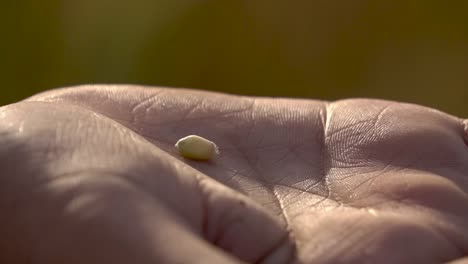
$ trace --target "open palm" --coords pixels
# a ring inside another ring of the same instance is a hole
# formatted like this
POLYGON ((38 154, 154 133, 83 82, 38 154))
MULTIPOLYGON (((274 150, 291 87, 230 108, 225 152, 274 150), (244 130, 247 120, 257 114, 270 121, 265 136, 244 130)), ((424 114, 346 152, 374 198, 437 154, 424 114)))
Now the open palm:
POLYGON ((0 109, 0 213, 0 263, 271 263, 441 263, 456 260, 468 255, 468 148, 465 141, 467 132, 462 120, 435 110, 414 105, 378 100, 346 100, 328 103, 322 101, 242 97, 190 90, 149 88, 122 86, 88 86, 48 92, 0 109), (191 134, 200 135, 217 143, 221 152, 214 160, 203 162, 185 160, 178 155, 173 145, 178 139, 191 134))

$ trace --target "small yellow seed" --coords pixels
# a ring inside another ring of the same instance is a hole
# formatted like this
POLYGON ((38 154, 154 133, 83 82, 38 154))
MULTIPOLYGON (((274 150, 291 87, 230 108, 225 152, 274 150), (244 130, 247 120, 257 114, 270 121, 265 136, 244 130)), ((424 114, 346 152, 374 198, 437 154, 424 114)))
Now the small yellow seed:
POLYGON ((175 146, 178 150, 181 156, 188 159, 199 160, 208 160, 212 158, 219 153, 218 149, 216 144, 202 137, 195 135, 190 135, 177 141, 175 146))

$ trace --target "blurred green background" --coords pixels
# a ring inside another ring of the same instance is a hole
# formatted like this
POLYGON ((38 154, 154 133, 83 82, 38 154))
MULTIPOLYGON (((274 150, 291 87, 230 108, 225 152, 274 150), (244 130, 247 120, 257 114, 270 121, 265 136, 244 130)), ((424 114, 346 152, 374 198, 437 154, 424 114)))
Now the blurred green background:
POLYGON ((468 117, 468 1, 386 0, 377 1, 367 0, 344 1, 332 0, 299 0, 295 1, 257 0, 144 0, 123 1, 113 0, 49 1, 26 0, 3 2, 0 27, 2 40, 0 44, 2 92, 0 104, 11 103, 43 90, 70 85, 97 83, 125 83, 196 88, 242 94, 317 98, 329 100, 352 97, 368 97, 398 100, 431 106, 456 115, 468 117))

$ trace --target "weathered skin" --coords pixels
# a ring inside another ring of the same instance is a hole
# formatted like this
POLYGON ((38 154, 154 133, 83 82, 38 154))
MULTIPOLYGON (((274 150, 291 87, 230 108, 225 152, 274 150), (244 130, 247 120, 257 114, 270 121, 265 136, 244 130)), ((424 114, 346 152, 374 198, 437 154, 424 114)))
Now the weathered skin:
POLYGON ((379 100, 347 100, 328 103, 320 101, 258 98, 233 96, 198 91, 120 86, 90 86, 51 91, 0 109, 0 263, 71 263, 141 263, 379 263, 440 263, 457 260, 461 263, 468 253, 468 148, 464 140, 466 133, 461 119, 425 107, 379 100), (173 143, 189 134, 205 135, 219 145, 222 153, 210 162, 193 162, 180 158, 173 143))

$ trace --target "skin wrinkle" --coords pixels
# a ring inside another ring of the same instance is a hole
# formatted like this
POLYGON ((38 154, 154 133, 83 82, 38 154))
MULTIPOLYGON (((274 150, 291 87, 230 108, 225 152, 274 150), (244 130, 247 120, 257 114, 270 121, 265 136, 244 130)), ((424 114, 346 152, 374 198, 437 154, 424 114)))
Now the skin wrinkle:
MULTIPOLYGON (((369 131, 371 131, 371 135, 368 136, 368 138, 374 141, 379 138, 376 135, 376 129, 380 126, 378 126, 384 114, 389 110, 392 105, 393 104, 389 104, 384 106, 383 106, 381 110, 379 110, 377 117, 371 119, 373 122, 372 129, 369 131)), ((393 161, 395 159, 391 158, 390 161, 386 166, 390 165, 393 161)))
MULTIPOLYGON (((289 225, 289 222, 282 207, 281 200, 273 187, 268 184, 269 185, 265 185, 270 189, 270 191, 274 196, 276 200, 276 202, 279 206, 281 210, 280 210, 283 214, 284 219, 287 226, 289 225)), ((262 176, 256 168, 257 166, 255 165, 256 161, 251 161, 253 160, 251 158, 244 155, 244 151, 238 151, 238 153, 242 155, 244 159, 254 173, 254 174, 258 176, 262 176)), ((220 233, 218 238, 214 240, 215 242, 222 238, 224 236, 220 233)), ((248 131, 253 131, 253 126, 254 128, 255 124, 252 124, 251 126, 252 128, 248 131)), ((253 109, 255 105, 255 101, 254 99, 252 106, 253 109)), ((267 182, 264 178, 263 183, 267 183, 267 182)), ((252 119, 255 116, 251 116, 252 119)), ((251 111, 252 113, 255 111, 251 111)), ((255 160, 259 159, 255 158, 255 160)), ((249 138, 249 136, 246 137, 249 138)), ((289 236, 290 235, 286 236, 289 237, 289 236)))
MULTIPOLYGON (((464 249, 460 242, 457 242, 452 239, 449 239, 449 235, 445 233, 439 225, 434 221, 430 221, 426 225, 430 229, 439 237, 446 242, 446 244, 451 246, 457 252, 457 256, 450 258, 440 260, 443 261, 448 261, 457 259, 464 256, 468 253, 468 250, 464 249)), ((395 199, 394 204, 401 210, 409 210, 406 208, 416 208, 422 212, 425 211, 434 211, 434 209, 423 206, 418 203, 400 196, 399 200, 395 199)), ((437 217, 448 218, 448 222, 454 222, 456 218, 458 220, 459 217, 455 215, 445 213, 435 212, 440 215, 437 217)))
POLYGON ((284 250, 288 250, 288 254, 286 255, 285 259, 282 263, 288 264, 292 264, 297 263, 296 249, 295 247, 290 245, 292 239, 289 234, 290 233, 286 232, 282 239, 280 239, 278 243, 268 251, 264 253, 264 255, 258 258, 260 259, 257 260, 253 262, 256 264, 266 264, 274 261, 277 262, 279 261, 273 260, 269 261, 270 258, 275 255, 284 250))
POLYGON ((467 251, 463 249, 460 245, 451 239, 449 239, 449 236, 443 232, 442 231, 437 225, 429 223, 429 225, 434 231, 435 229, 436 234, 444 240, 447 244, 452 246, 457 252, 456 255, 458 256, 454 256, 451 258, 449 258, 441 260, 442 261, 449 261, 457 259, 462 257, 466 255, 467 251))
MULTIPOLYGON (((257 176, 262 178, 265 185, 270 191, 273 195, 276 200, 276 202, 280 209, 281 215, 284 220, 285 226, 286 224, 285 228, 288 234, 287 237, 289 238, 294 237, 294 230, 289 226, 291 225, 290 220, 284 207, 281 199, 275 188, 275 185, 268 182, 261 172, 257 171, 255 164, 252 164, 252 162, 249 158, 242 154, 242 155, 249 166, 256 174, 257 176)), ((255 120, 256 120, 255 116, 256 100, 253 100, 250 119, 253 123, 248 131, 246 138, 250 138, 250 136, 255 126, 255 120)), ((257 143, 256 146, 260 145, 260 143, 257 143)), ((256 156, 256 161, 258 158, 256 156)), ((242 151, 239 152, 243 153, 242 151)))
MULTIPOLYGON (((305 164, 306 164, 311 168, 313 168, 313 163, 310 161, 305 159, 299 154, 297 149, 300 148, 304 149, 304 146, 297 144, 299 145, 291 145, 290 148, 289 147, 291 153, 295 155, 295 159, 300 160, 305 164)), ((308 148, 311 150, 314 148, 310 147, 308 148)))
POLYGON ((148 109, 146 106, 146 104, 151 104, 157 97, 161 95, 162 91, 155 94, 150 95, 144 98, 140 101, 135 104, 130 106, 131 110, 130 115, 131 113, 132 120, 128 121, 135 126, 138 124, 138 113, 141 107, 148 109))
MULTIPOLYGON (((174 120, 174 121, 171 128, 175 131, 176 131, 180 130, 183 125, 184 127, 184 123, 192 113, 196 112, 200 107, 199 105, 200 101, 196 102, 198 103, 193 104, 187 109, 186 110, 182 117, 181 116, 178 120, 174 120)), ((161 123, 155 125, 160 126, 162 127, 166 125, 167 124, 161 123)), ((196 119, 191 119, 191 123, 192 122, 196 119)), ((148 111, 146 111, 146 116, 148 115, 148 111)), ((201 120, 200 118, 199 120, 195 120, 197 121, 201 120)), ((199 133, 195 133, 193 134, 197 134, 199 133)))
MULTIPOLYGON (((78 189, 79 185, 83 185, 83 183, 79 183, 79 179, 82 180, 83 176, 82 174, 80 178, 76 179, 76 176, 84 172, 80 171, 77 171, 76 174, 71 173, 54 178, 50 180, 46 183, 44 182, 42 186, 38 186, 36 191, 33 195, 35 194, 39 196, 40 193, 45 193, 45 190, 53 190, 57 184, 62 184, 65 182, 70 182, 72 179, 73 185, 70 190, 67 190, 66 195, 68 199, 62 201, 61 205, 63 212, 61 212, 61 217, 64 218, 66 217, 67 213, 70 214, 70 210, 67 212, 66 208, 77 198, 79 194, 78 189)), ((57 226, 59 226, 60 219, 59 217, 55 219, 48 219, 48 224, 42 223, 43 229, 41 231, 47 234, 53 234, 57 226)), ((31 249, 31 259, 34 254, 33 251, 39 251, 42 245, 42 239, 38 237, 35 242, 37 242, 33 246, 34 250, 31 249)), ((104 173, 104 175, 108 175, 108 171, 103 171, 99 170, 98 169, 99 173, 104 173)), ((41 224, 41 222, 35 219, 36 224, 41 224)), ((92 169, 90 172, 91 173, 95 172, 92 169)), ((65 196, 64 193, 60 195, 65 196)))
MULTIPOLYGON (((391 165, 392 164, 388 164, 380 171, 376 174, 371 175, 368 179, 366 179, 353 187, 354 190, 356 190, 360 188, 363 185, 367 183, 368 185, 366 186, 370 187, 373 185, 378 178, 387 173, 392 172, 392 170, 387 170, 391 165)), ((356 175, 351 175, 353 176, 348 176, 351 177, 356 177, 356 175)), ((341 178, 341 180, 348 178, 346 176, 345 178, 341 178)), ((377 170, 376 168, 375 170, 377 170)), ((367 189, 369 189, 368 187, 367 189)))
MULTIPOLYGON (((309 189, 312 189, 314 185, 309 187, 306 189, 302 189, 296 188, 293 186, 289 186, 278 183, 277 183, 274 185, 283 187, 288 188, 302 192, 301 194, 305 194, 304 193, 314 196, 321 197, 318 201, 311 205, 313 206, 325 201, 329 200, 329 198, 323 197, 324 196, 317 193, 310 192, 309 189)), ((257 188, 266 188, 266 183, 260 180, 259 183, 261 183, 264 185, 260 185, 252 189, 252 188, 248 190, 253 190, 257 188)), ((283 207, 285 210, 287 206, 283 206, 283 207)), ((285 199, 285 196, 283 196, 283 199, 285 199)), ((262 204, 265 206, 268 204, 262 204)), ((275 203, 277 202, 273 202, 271 203, 275 203)), ((288 192, 287 196, 289 194, 288 192)))
MULTIPOLYGON (((462 257, 468 255, 468 250, 467 248, 468 242, 464 241, 462 236, 458 230, 456 230, 455 224, 447 228, 443 227, 438 223, 429 222, 428 224, 442 237, 451 245, 458 251, 459 255, 458 257, 454 257, 449 260, 454 260, 462 257), (455 236, 457 239, 451 239, 451 236, 455 236), (445 229, 451 229, 448 231, 445 229)), ((466 228, 466 222, 458 216, 449 214, 449 215, 438 212, 434 212, 440 216, 443 220, 444 218, 448 221, 452 223, 459 222, 464 224, 465 228, 464 233, 468 232, 468 228, 466 228)), ((421 208, 422 212, 424 210, 434 211, 434 209, 420 206, 421 205, 415 205, 421 208)))
MULTIPOLYGON (((338 248, 337 252, 335 254, 336 261, 339 261, 343 256, 344 255, 345 256, 351 252, 349 251, 357 251, 357 249, 354 242, 359 241, 362 243, 362 241, 369 241, 371 237, 370 235, 369 237, 369 232, 364 232, 362 231, 358 228, 352 228, 359 225, 358 221, 353 225, 349 226, 348 232, 345 232, 345 235, 340 237, 340 239, 347 240, 351 241, 344 246, 346 247, 338 247, 338 248)), ((360 247, 364 249, 365 246, 361 244, 360 247)), ((333 247, 336 249, 337 247, 333 247)))
MULTIPOLYGON (((348 238, 353 235, 354 231, 353 230, 353 226, 355 226, 359 223, 356 221, 350 223, 348 227, 349 228, 344 229, 343 233, 345 234, 341 233, 339 239, 344 241, 348 238)), ((326 255, 328 254, 322 250, 317 250, 313 249, 315 250, 310 250, 307 252, 311 252, 315 260, 316 259, 320 259, 320 254, 324 254, 325 259, 330 257, 326 255)), ((308 247, 314 246, 315 247, 322 247, 326 244, 335 244, 338 242, 333 240, 328 240, 326 241, 322 241, 322 243, 312 244, 314 245, 308 245, 308 247)), ((338 254, 343 253, 339 250, 337 250, 336 246, 328 246, 325 248, 334 248, 334 253, 335 251, 337 255, 338 254)), ((311 259, 311 263, 314 263, 313 259, 312 261, 311 259)), ((338 208, 341 206, 337 207, 338 208)))
MULTIPOLYGON (((385 209, 390 210, 400 210, 404 208, 409 210, 409 208, 414 209, 423 210, 421 209, 430 210, 437 210, 439 209, 429 207, 417 200, 408 196, 404 191, 399 194, 390 193, 386 192, 375 191, 374 193, 364 197, 358 199, 354 199, 347 204, 347 206, 359 208, 373 208, 383 210, 385 209), (386 197, 378 202, 371 203, 367 202, 364 204, 360 204, 356 206, 355 204, 361 200, 367 199, 373 196, 379 196, 386 197)), ((440 211, 445 214, 450 215, 457 217, 457 215, 449 211, 440 211)))
MULTIPOLYGON (((224 217, 228 215, 229 221, 221 221, 218 219, 214 220, 216 222, 221 222, 223 226, 214 229, 215 234, 210 235, 209 230, 212 230, 215 223, 211 223, 214 221, 208 219, 204 221, 204 232, 208 237, 215 244, 223 244, 223 241, 226 237, 226 232, 228 232, 240 224, 240 225, 244 224, 244 218, 243 214, 240 214, 235 217, 231 217, 234 208, 226 208, 222 209, 226 212, 224 213, 218 213, 219 217, 226 218, 224 217)), ((291 248, 288 232, 284 232, 284 235, 281 236, 276 243, 275 243, 270 247, 265 248, 264 253, 260 254, 260 256, 252 262, 257 264, 260 260, 268 258, 270 255, 283 248, 291 248)), ((214 193, 206 188, 206 184, 202 184, 205 182, 208 183, 209 179, 198 176, 198 180, 200 191, 206 195, 202 195, 205 201, 204 204, 207 204, 207 200, 214 199, 210 198, 214 193)), ((246 202, 242 199, 234 206, 238 206, 242 209, 248 206, 246 202)), ((287 256, 289 260, 292 256, 287 256)))
MULTIPOLYGON (((324 258, 329 260, 332 262, 323 262, 323 260, 319 263, 356 263, 354 262, 349 262, 349 260, 346 262, 338 261, 344 259, 342 257, 348 255, 345 253, 349 253, 355 251, 360 252, 357 247, 353 247, 354 243, 347 243, 343 246, 338 243, 338 248, 335 248, 333 256, 337 258, 332 261, 330 260, 330 256, 327 256, 326 252, 318 250, 312 250, 312 252, 322 252, 324 258)), ((355 237, 355 230, 359 231, 359 221, 351 221, 350 223, 351 225, 343 229, 345 233, 353 237, 353 240, 361 242, 365 237, 364 241, 369 241, 372 237, 371 235, 367 236, 362 235, 362 236, 355 237), (353 224, 355 227, 357 228, 353 228, 353 224)), ((365 248, 365 244, 356 243, 359 248, 365 248)), ((407 223, 410 224, 417 224, 419 221, 413 220, 407 223)), ((344 238, 342 233, 339 237, 339 240, 346 240, 346 235, 344 238)), ((320 259, 320 255, 314 257, 314 259, 320 259)), ((377 263, 377 261, 375 258, 374 261, 369 263, 377 263)), ((378 222, 373 222, 372 225, 378 224, 378 222)), ((393 214, 394 216, 398 216, 398 214, 393 214)), ((370 258, 363 258, 368 260, 370 258)), ((313 260, 312 263, 316 263, 313 260)), ((363 263, 361 262, 355 262, 358 263, 363 263)), ((430 233, 433 231, 429 232, 430 233)), ((392 263, 394 262, 389 262, 392 263)))
MULTIPOLYGON (((58 102, 70 104, 70 103, 99 113, 105 116, 123 121, 127 127, 129 126, 138 132, 145 132, 135 128, 137 123, 133 123, 133 121, 137 122, 135 116, 137 113, 135 108, 139 108, 143 107, 145 110, 145 115, 150 114, 146 111, 152 107, 151 100, 154 100, 168 93, 168 92, 162 89, 159 89, 156 94, 143 98, 149 106, 144 106, 144 103, 137 103, 136 106, 130 106, 132 115, 132 119, 119 119, 115 115, 109 116, 110 115, 101 109, 102 101, 96 102, 96 105, 90 105, 87 103, 81 103, 81 101, 77 101, 73 94, 67 96, 67 91, 61 91, 65 96, 61 98, 56 96, 47 96, 47 92, 42 96, 40 94, 27 99, 30 101, 55 102, 54 103, 58 102)), ((251 105, 244 108, 229 111, 210 115, 206 115, 194 118, 190 118, 190 123, 208 120, 212 121, 215 118, 219 118, 249 111, 252 107, 251 105)), ((174 130, 183 123, 184 119, 180 119, 164 122, 150 123, 151 126, 163 127, 169 125, 175 125, 174 130)), ((144 127, 148 124, 145 117, 144 121, 138 121, 139 127, 144 127)), ((256 100, 247 98, 246 101, 252 101, 252 104, 256 100)), ((190 111, 194 111, 194 107, 190 107, 190 111)), ((79 88, 82 89, 87 89, 86 85, 85 88, 79 88)))
MULTIPOLYGON (((247 111, 247 110, 252 107, 250 106, 245 109, 235 110, 217 114, 218 115, 209 116, 205 116, 197 118, 190 118, 190 122, 205 120, 208 120, 212 118, 217 118, 225 116, 228 116, 237 113, 241 113, 247 111)), ((176 127, 171 128, 176 131, 179 125, 180 126, 182 122, 180 121, 170 121, 172 122, 162 123, 156 123, 151 125, 156 125, 158 126, 171 124, 175 123, 176 127)), ((142 134, 148 138, 152 138, 154 142, 161 141, 159 138, 157 139, 146 133, 142 134)), ((165 149, 172 149, 172 143, 168 142, 167 142, 167 148, 165 149)), ((196 107, 192 107, 190 111, 190 112, 194 112, 196 107)), ((174 153, 175 157, 176 156, 178 154, 174 153)), ((225 150, 224 146, 223 148, 223 152, 225 150)), ((147 111, 146 114, 148 114, 147 111)), ((187 116, 184 117, 187 118, 187 116)))
POLYGON ((208 201, 212 192, 210 192, 206 191, 206 187, 202 182, 206 179, 204 179, 198 174, 196 174, 196 185, 200 194, 201 199, 202 213, 202 219, 201 232, 210 239, 209 225, 210 223, 208 210, 209 206, 208 205, 208 201))
POLYGON ((322 137, 320 141, 320 158, 321 156, 320 165, 321 179, 324 179, 324 185, 326 193, 324 196, 324 200, 331 199, 336 202, 340 203, 340 200, 338 196, 336 196, 332 189, 329 177, 329 173, 332 168, 332 158, 330 154, 329 147, 329 129, 333 113, 333 103, 325 102, 323 107, 321 108, 321 112, 320 118, 322 125, 322 129, 323 133, 322 137))

